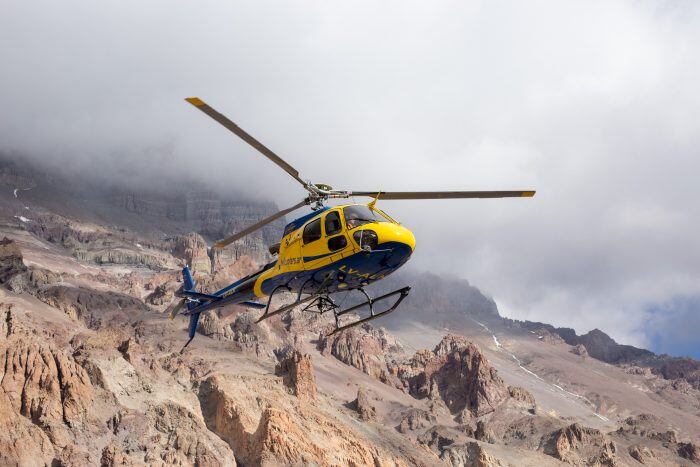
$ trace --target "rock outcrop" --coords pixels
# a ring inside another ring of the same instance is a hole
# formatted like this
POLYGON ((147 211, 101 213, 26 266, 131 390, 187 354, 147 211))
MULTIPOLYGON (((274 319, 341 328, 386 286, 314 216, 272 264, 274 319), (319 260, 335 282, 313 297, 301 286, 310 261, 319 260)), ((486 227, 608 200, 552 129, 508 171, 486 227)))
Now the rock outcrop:
POLYGON ((408 453, 403 454, 409 458, 403 463, 377 446, 378 442, 370 443, 359 435, 355 428, 295 398, 291 400, 284 397, 277 387, 264 378, 248 381, 243 378, 223 378, 219 376, 212 376, 203 383, 200 390, 203 414, 209 428, 227 441, 243 464, 252 466, 275 465, 403 465, 413 463, 408 453))
POLYGON ((654 460, 656 456, 653 451, 649 448, 645 446, 637 445, 633 445, 628 448, 628 452, 631 457, 638 462, 642 464, 648 463, 654 460))
POLYGON ((82 287, 75 287, 60 285, 47 286, 32 292, 38 299, 51 306, 61 310, 73 319, 83 321, 90 329, 98 329, 110 322, 123 323, 134 317, 150 310, 142 301, 128 295, 109 291, 105 292, 82 287))
POLYGON ((4 390, 0 390, 0 465, 50 465, 56 457, 56 451, 50 439, 39 426, 34 424, 24 416, 20 415, 4 390))
POLYGON ((493 411, 509 397, 508 388, 478 348, 464 337, 448 334, 436 347, 433 351, 423 350, 416 353, 408 364, 400 366, 396 372, 410 394, 419 399, 430 398, 443 401, 452 414, 460 414, 478 417, 493 411))
POLYGON ((606 465, 611 466, 615 464, 616 445, 601 432, 595 429, 581 426, 577 423, 557 430, 542 440, 541 445, 543 452, 567 463, 593 465, 606 465))
POLYGON ((265 321, 258 323, 257 319, 260 312, 256 311, 236 311, 224 317, 221 312, 207 313, 200 318, 199 332, 207 336, 220 340, 231 341, 238 350, 254 352, 258 357, 273 357, 273 347, 281 343, 270 330, 268 323, 265 321))
POLYGON ((524 408, 532 413, 536 410, 536 402, 534 396, 528 391, 523 388, 516 386, 508 386, 508 393, 513 403, 520 406, 524 408))
POLYGON ((376 407, 372 403, 369 395, 367 390, 359 386, 356 399, 349 405, 359 414, 360 419, 366 421, 371 421, 376 419, 376 407))
POLYGON ((462 434, 451 428, 440 425, 435 425, 417 437, 418 443, 422 444, 436 452, 439 455, 449 446, 459 442, 463 438, 462 434))
POLYGON ((492 444, 496 442, 496 439, 493 430, 488 426, 484 420, 479 420, 477 423, 476 429, 474 432, 474 438, 480 441, 492 444))
POLYGON ((0 283, 4 283, 17 274, 25 272, 27 269, 23 261, 21 250, 15 241, 5 237, 0 242, 0 283))
POLYGON ((463 445, 452 445, 445 449, 441 455, 441 459, 454 466, 487 467, 503 466, 501 462, 485 451, 481 445, 475 442, 471 442, 463 445))
POLYGON ((139 465, 145 462, 146 465, 191 465, 232 467, 236 465, 234 455, 229 446, 217 436, 207 430, 202 420, 186 408, 173 402, 162 402, 149 407, 145 414, 127 410, 120 412, 108 423, 115 437, 101 451, 101 464, 110 466, 125 465, 139 465))
POLYGON ((700 446, 689 442, 684 443, 680 443, 678 447, 677 452, 680 457, 691 461, 695 463, 700 463, 700 446))
POLYGON ((147 414, 147 436, 139 436, 131 429, 128 435, 136 443, 149 440, 145 447, 147 454, 145 459, 147 463, 163 462, 167 465, 187 464, 215 466, 236 466, 233 453, 228 445, 208 431, 200 419, 183 407, 172 403, 162 403, 149 410, 147 414))
POLYGON ((192 233, 185 235, 176 237, 173 242, 172 251, 173 256, 182 260, 189 266, 193 273, 202 273, 206 274, 210 273, 212 269, 207 247, 206 243, 202 236, 196 233, 192 233))
POLYGON ((437 421, 434 415, 424 410, 416 408, 409 408, 403 415, 400 423, 396 427, 397 431, 404 434, 413 431, 422 430, 429 427, 434 426, 437 421))
POLYGON ((696 389, 700 390, 700 361, 688 358, 674 358, 668 360, 659 367, 654 369, 654 373, 658 374, 669 380, 685 380, 696 389))
POLYGON ((313 366, 310 355, 301 353, 297 350, 292 349, 281 352, 278 358, 280 359, 276 369, 276 374, 284 376, 285 383, 291 390, 293 394, 300 398, 315 401, 317 394, 317 390, 313 366))
POLYGON ((642 437, 666 441, 676 443, 676 435, 671 426, 662 419, 652 414, 644 413, 635 416, 629 417, 623 421, 617 431, 620 433, 636 435, 642 437))
POLYGON ((400 385, 389 370, 389 365, 395 365, 396 361, 405 358, 405 354, 403 348, 397 340, 382 328, 376 329, 369 324, 365 324, 331 336, 321 336, 318 346, 324 356, 331 355, 344 363, 348 364, 381 381, 393 385, 400 385))
POLYGON ((584 344, 578 344, 571 349, 571 353, 584 357, 588 356, 588 353, 584 344))
POLYGON ((0 389, 6 396, 13 407, 22 415, 30 419, 39 426, 50 428, 65 424, 70 427, 82 426, 86 419, 87 410, 90 405, 93 393, 88 373, 70 357, 46 345, 18 340, 10 340, 3 345, 0 365, 2 369, 0 389))
POLYGON ((166 284, 161 284, 156 286, 154 290, 146 298, 146 303, 156 306, 161 306, 166 304, 170 304, 174 299, 174 294, 173 290, 170 290, 166 284))

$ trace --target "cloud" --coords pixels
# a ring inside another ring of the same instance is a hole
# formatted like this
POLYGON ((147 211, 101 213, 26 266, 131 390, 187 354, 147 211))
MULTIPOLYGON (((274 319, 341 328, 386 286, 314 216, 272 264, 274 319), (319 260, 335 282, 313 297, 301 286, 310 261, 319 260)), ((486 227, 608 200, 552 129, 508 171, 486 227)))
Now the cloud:
POLYGON ((660 352, 678 356, 690 356, 700 360, 700 347, 698 343, 698 329, 700 329, 700 297, 696 296, 692 297, 677 297, 665 303, 650 308, 649 324, 646 328, 647 337, 652 346, 660 352))
POLYGON ((413 261, 417 267, 462 275, 492 295, 507 315, 574 327, 581 332, 599 326, 621 341, 641 345, 654 344, 647 331, 651 307, 679 296, 700 294, 699 202, 700 96, 695 89, 700 81, 700 6, 696 2, 596 1, 583 4, 550 0, 529 2, 300 2, 114 2, 8 3, 0 17, 0 57, 4 71, 0 76, 0 149, 63 170, 138 184, 170 183, 179 180, 292 205, 304 195, 289 177, 181 100, 198 94, 296 166, 305 178, 348 189, 538 189, 535 199, 386 203, 382 206, 415 230, 419 245, 413 261))

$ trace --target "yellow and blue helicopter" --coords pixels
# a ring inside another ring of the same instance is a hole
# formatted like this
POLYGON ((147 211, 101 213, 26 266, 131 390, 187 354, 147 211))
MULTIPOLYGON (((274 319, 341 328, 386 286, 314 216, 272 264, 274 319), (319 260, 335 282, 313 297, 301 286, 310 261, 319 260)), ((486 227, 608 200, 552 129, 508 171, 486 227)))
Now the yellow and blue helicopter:
POLYGON ((310 206, 311 212, 287 224, 280 242, 270 247, 270 252, 278 257, 255 273, 245 277, 216 292, 206 293, 195 290, 195 282, 188 267, 183 268, 183 285, 176 294, 180 299, 169 314, 171 319, 179 313, 189 316, 189 340, 185 346, 194 338, 201 313, 228 305, 236 304, 265 310, 258 322, 302 305, 304 310, 318 313, 333 312, 336 326, 332 334, 391 313, 409 295, 410 285, 375 298, 369 296, 364 287, 391 274, 407 262, 415 248, 415 238, 412 232, 376 206, 378 199, 396 200, 523 197, 533 197, 536 191, 448 191, 414 192, 342 191, 323 184, 314 184, 301 178, 298 171, 226 117, 195 96, 186 100, 242 139, 293 177, 309 193, 302 201, 287 209, 282 210, 231 236, 215 243, 214 248, 222 248, 303 206, 310 206), (342 310, 331 296, 344 291, 357 291, 363 295, 363 302, 342 310), (281 291, 296 294, 293 302, 274 310, 270 310, 273 297, 281 291), (331 199, 346 199, 356 197, 368 197, 373 199, 367 204, 349 204, 327 207, 324 203, 331 199), (340 318, 364 308, 369 310, 368 316, 343 324, 340 318), (393 303, 382 311, 374 310, 375 303, 393 298, 393 303), (267 297, 267 303, 255 301, 267 297))

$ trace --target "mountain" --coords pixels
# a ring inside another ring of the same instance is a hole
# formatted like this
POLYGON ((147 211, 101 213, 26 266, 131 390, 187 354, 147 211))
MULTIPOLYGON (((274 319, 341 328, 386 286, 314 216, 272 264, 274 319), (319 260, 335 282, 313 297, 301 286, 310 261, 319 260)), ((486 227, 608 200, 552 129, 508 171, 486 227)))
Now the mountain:
POLYGON ((183 195, 114 186, 97 188, 88 181, 47 174, 14 160, 0 164, 0 465, 428 465, 688 465, 700 463, 700 392, 697 386, 697 361, 664 356, 618 344, 598 329, 578 337, 572 330, 502 318, 493 300, 464 280, 403 269, 376 285, 374 292, 409 284, 414 288, 401 308, 386 318, 330 336, 331 317, 294 310, 257 324, 258 312, 230 306, 202 318, 195 341, 184 350, 186 322, 166 320, 167 309, 180 282, 179 267, 188 263, 206 291, 249 273, 270 258, 266 244, 278 234, 281 223, 217 256, 210 252, 206 241, 261 217, 275 208, 202 192, 183 195))

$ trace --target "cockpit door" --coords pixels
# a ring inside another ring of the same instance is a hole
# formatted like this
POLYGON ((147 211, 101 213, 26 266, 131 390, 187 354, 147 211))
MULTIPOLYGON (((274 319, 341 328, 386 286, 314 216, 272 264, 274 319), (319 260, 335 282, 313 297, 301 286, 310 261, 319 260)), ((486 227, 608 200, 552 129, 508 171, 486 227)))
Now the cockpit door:
MULTIPOLYGON (((335 260, 336 254, 340 253, 348 247, 349 243, 344 231, 342 220, 338 211, 332 211, 315 219, 308 223, 304 228, 302 236, 302 255, 305 269, 314 269, 330 263, 335 260)), ((338 258, 343 257, 338 254, 338 258)))

